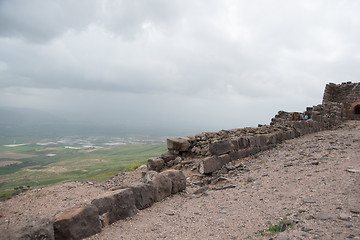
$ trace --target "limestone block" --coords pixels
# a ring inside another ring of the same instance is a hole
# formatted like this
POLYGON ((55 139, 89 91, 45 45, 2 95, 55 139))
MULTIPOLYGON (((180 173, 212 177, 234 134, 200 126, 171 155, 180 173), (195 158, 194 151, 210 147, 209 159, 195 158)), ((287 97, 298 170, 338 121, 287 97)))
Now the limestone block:
POLYGON ((189 139, 184 137, 179 137, 181 138, 168 138, 167 141, 167 146, 169 150, 173 150, 183 152, 188 150, 191 145, 189 139))
POLYGON ((137 185, 131 187, 131 188, 133 192, 135 200, 135 206, 140 210, 147 208, 153 205, 154 201, 154 193, 153 195, 154 190, 152 185, 148 184, 139 184, 137 185))
POLYGON ((99 218, 99 214, 98 210, 95 206, 91 205, 83 205, 81 206, 70 208, 56 215, 54 219, 54 231, 55 239, 59 240, 74 239, 80 239, 88 237, 100 232, 101 228, 99 218))
POLYGON ((163 174, 161 175, 158 173, 154 171, 148 171, 144 177, 144 182, 153 186, 154 201, 158 202, 167 197, 171 195, 172 189, 172 182, 170 178, 163 174))
POLYGON ((172 184, 172 188, 171 193, 174 194, 182 191, 186 189, 186 178, 182 171, 177 170, 169 169, 171 170, 167 170, 160 173, 160 175, 164 175, 171 179, 172 184))
POLYGON ((135 200, 133 192, 129 187, 125 189, 121 189, 114 193, 104 195, 97 199, 94 199, 91 203, 98 208, 99 214, 104 217, 105 225, 111 224, 121 219, 124 219, 128 217, 134 216, 137 212, 135 204, 135 200))
POLYGON ((149 170, 153 170, 158 172, 162 170, 160 169, 163 169, 165 165, 165 163, 163 159, 159 157, 152 157, 154 158, 149 158, 147 162, 147 169, 149 170))
POLYGON ((210 142, 209 149, 210 153, 217 156, 228 153, 233 150, 235 149, 235 148, 231 140, 222 140, 211 143, 210 142))

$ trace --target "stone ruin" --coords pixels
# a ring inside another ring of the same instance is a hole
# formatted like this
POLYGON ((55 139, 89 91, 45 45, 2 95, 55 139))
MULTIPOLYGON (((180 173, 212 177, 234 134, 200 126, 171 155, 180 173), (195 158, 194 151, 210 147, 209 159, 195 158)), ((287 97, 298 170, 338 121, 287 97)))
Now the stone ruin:
POLYGON ((143 182, 133 186, 128 186, 98 197, 90 203, 67 209, 55 215, 53 219, 30 219, 23 225, 16 229, 3 233, 4 239, 81 239, 95 234, 112 223, 135 215, 137 211, 151 206, 156 201, 160 201, 171 195, 185 190, 187 184, 185 176, 181 170, 188 169, 204 176, 209 176, 224 169, 228 163, 272 148, 286 140, 335 127, 345 120, 350 119, 360 119, 360 83, 352 83, 348 82, 336 85, 332 83, 326 85, 322 104, 307 108, 303 113, 279 111, 277 115, 271 119, 270 125, 260 125, 256 128, 245 128, 226 130, 215 132, 206 132, 192 136, 167 139, 168 151, 160 156, 148 159, 147 164, 147 172, 144 172, 143 182))
POLYGON ((274 147, 283 141, 319 131, 329 129, 348 119, 360 119, 360 83, 348 83, 336 84, 331 83, 326 85, 322 104, 306 108, 305 112, 291 112, 279 111, 277 115, 271 119, 270 125, 260 125, 256 128, 242 128, 238 129, 224 130, 217 132, 206 132, 192 136, 167 139, 167 146, 169 151, 156 158, 149 159, 147 163, 148 170, 160 171, 164 169, 171 168, 178 169, 189 168, 204 175, 211 174, 221 169, 228 163, 257 153, 274 147))
POLYGON ((325 90, 323 101, 324 105, 335 102, 336 103, 343 103, 343 114, 346 119, 356 120, 360 120, 360 83, 345 82, 338 85, 333 83, 327 84, 325 90))

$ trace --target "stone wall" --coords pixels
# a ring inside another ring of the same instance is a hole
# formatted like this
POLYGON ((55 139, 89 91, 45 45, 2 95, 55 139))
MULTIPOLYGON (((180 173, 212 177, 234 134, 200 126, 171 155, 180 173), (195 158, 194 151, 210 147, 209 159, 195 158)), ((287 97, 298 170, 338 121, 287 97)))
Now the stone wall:
POLYGON ((345 82, 341 84, 337 84, 331 83, 327 84, 325 90, 323 100, 323 104, 333 103, 331 102, 342 103, 344 106, 344 115, 347 119, 360 120, 360 83, 345 82))
POLYGON ((47 239, 52 240, 73 239, 73 240, 85 238, 101 232, 103 228, 121 219, 126 219, 135 215, 138 211, 152 206, 154 202, 160 201, 173 194, 183 191, 186 187, 186 181, 185 176, 181 171, 175 170, 167 170, 160 173, 152 171, 148 171, 144 177, 143 182, 136 185, 114 191, 108 192, 102 196, 99 196, 90 202, 64 210, 55 215, 53 219, 41 218, 32 218, 23 223, 19 224, 15 229, 8 229, 1 233, 0 239, 47 239))
POLYGON ((360 84, 345 83, 340 85, 330 84, 327 85, 324 93, 323 103, 315 106, 309 107, 303 112, 291 112, 279 111, 277 115, 271 119, 270 125, 265 125, 254 128, 243 128, 227 130, 223 130, 218 132, 206 132, 192 136, 167 139, 167 146, 169 151, 161 155, 161 157, 149 159, 148 164, 148 169, 158 171, 168 168, 182 169, 183 168, 190 168, 195 171, 196 170, 201 174, 210 174, 219 170, 228 163, 235 160, 243 158, 274 147, 283 141, 307 134, 332 128, 348 118, 352 119, 349 108, 360 99, 360 84))

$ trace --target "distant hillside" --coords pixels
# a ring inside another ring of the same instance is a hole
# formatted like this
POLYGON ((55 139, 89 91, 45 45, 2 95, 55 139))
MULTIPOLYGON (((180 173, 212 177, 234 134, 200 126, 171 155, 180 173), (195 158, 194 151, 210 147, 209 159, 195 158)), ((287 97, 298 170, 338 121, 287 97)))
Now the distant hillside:
POLYGON ((64 122, 65 120, 59 117, 43 111, 33 109, 17 108, 9 108, 1 107, 0 110, 0 124, 7 125, 16 125, 20 124, 24 125, 43 124, 51 124, 64 122))

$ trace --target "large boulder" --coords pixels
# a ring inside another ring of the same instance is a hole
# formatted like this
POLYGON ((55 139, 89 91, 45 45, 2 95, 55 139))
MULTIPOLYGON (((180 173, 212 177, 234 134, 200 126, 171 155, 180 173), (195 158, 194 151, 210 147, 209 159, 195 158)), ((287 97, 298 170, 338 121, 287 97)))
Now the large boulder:
POLYGON ((164 175, 171 179, 172 187, 171 193, 174 194, 182 191, 186 189, 186 178, 182 171, 171 169, 159 173, 161 174, 159 175, 164 175))
POLYGON ((133 191, 129 188, 119 190, 115 193, 108 194, 101 197, 97 199, 94 199, 91 203, 98 208, 99 213, 103 218, 103 225, 105 226, 113 223, 121 219, 125 219, 125 218, 133 216, 137 213, 137 209, 135 205, 135 200, 133 191))
POLYGON ((90 205, 81 206, 70 208, 60 213, 55 216, 54 225, 54 231, 55 239, 59 240, 74 239, 80 239, 88 237, 100 232, 101 232, 101 227, 99 219, 99 213, 97 207, 90 205))
POLYGON ((144 177, 143 181, 145 182, 143 183, 151 184, 153 187, 154 200, 157 202, 171 195, 172 189, 172 182, 170 178, 164 174, 160 174, 154 171, 148 171, 144 177))
POLYGON ((16 229, 12 229, 6 230, 1 233, 0 239, 18 239, 25 240, 29 239, 36 240, 41 240, 45 239, 50 240, 54 240, 54 233, 53 222, 46 218, 40 218, 34 217, 36 218, 31 218, 22 223, 19 224, 16 229))
POLYGON ((228 153, 234 150, 236 148, 231 140, 221 140, 219 141, 215 141, 217 142, 210 143, 209 148, 209 152, 212 154, 217 156, 228 153))
POLYGON ((137 209, 141 210, 149 207, 153 205, 154 201, 154 189, 152 185, 148 184, 140 184, 136 185, 131 187, 131 188, 133 192, 135 200, 135 205, 137 209))
POLYGON ((165 164, 163 159, 159 157, 152 157, 154 158, 149 158, 147 162, 147 169, 149 170, 153 170, 159 172, 164 168, 165 164))
POLYGON ((188 150, 191 145, 189 138, 183 137, 179 137, 181 138, 168 138, 167 141, 167 146, 168 150, 170 150, 182 152, 188 151, 188 150))

